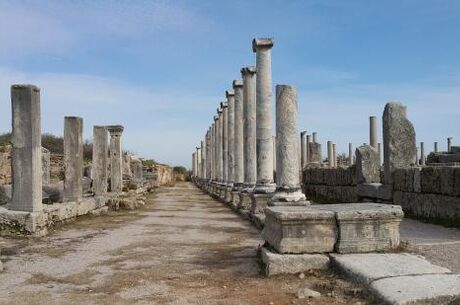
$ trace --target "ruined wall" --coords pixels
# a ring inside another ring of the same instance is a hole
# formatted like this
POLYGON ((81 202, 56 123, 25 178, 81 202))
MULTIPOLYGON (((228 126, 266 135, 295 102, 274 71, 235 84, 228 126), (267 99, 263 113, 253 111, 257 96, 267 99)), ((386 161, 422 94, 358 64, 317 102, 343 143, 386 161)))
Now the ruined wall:
POLYGON ((153 170, 156 174, 156 178, 158 182, 159 186, 169 186, 174 184, 175 180, 175 178, 173 172, 173 168, 169 166, 157 164, 153 166, 153 170))
POLYGON ((8 146, 4 146, 0 147, 0 185, 4 185, 13 183, 12 182, 12 178, 11 157, 11 145, 6 145, 8 146))
POLYGON ((303 174, 303 191, 306 195, 308 199, 317 202, 325 202, 329 203, 338 202, 358 202, 356 175, 356 169, 355 165, 350 167, 342 168, 320 168, 322 167, 308 168, 304 169, 303 174))
POLYGON ((396 169, 393 175, 394 184, 393 189, 393 199, 395 204, 401 205, 406 215, 434 223, 438 223, 443 225, 460 226, 460 166, 426 166, 428 167, 405 169, 396 169))

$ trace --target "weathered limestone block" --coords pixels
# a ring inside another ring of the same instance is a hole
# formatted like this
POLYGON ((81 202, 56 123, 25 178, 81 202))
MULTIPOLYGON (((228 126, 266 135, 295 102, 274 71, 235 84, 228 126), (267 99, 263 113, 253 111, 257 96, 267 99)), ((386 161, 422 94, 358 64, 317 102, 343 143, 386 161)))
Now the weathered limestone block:
POLYGON ((410 192, 421 192, 421 168, 417 167, 413 167, 415 168, 397 169, 393 172, 393 188, 394 190, 410 192))
POLYGON ((304 272, 310 272, 314 270, 327 270, 330 264, 330 260, 328 256, 323 254, 280 254, 272 251, 265 247, 261 247, 261 257, 265 267, 265 273, 267 276, 271 276, 279 274, 298 274, 304 272))
POLYGON ((364 183, 362 184, 358 184, 357 187, 357 192, 359 197, 364 198, 368 198, 376 200, 380 202, 381 201, 391 201, 393 196, 393 190, 391 186, 390 185, 386 185, 379 183, 364 183))
POLYGON ((433 223, 439 223, 446 226, 460 226, 460 197, 456 197, 437 194, 429 194, 397 191, 396 191, 395 191, 393 195, 394 204, 400 205, 407 216, 413 217, 419 219, 423 219, 433 223))
POLYGON ((0 146, 0 185, 4 185, 13 183, 12 182, 12 146, 10 145, 6 145, 4 146, 0 146))
POLYGON ((12 194, 12 186, 10 185, 0 185, 0 205, 3 205, 7 203, 11 200, 12 194))
POLYGON ((93 190, 95 196, 102 196, 107 193, 108 165, 108 132, 106 126, 93 126, 93 162, 92 166, 93 190))
POLYGON ((427 166, 421 169, 421 188, 422 192, 427 193, 442 194, 454 196, 459 192, 454 189, 455 183, 455 175, 456 167, 446 166, 437 166, 435 167, 427 166))
POLYGON ((385 184, 392 184, 392 173, 395 168, 406 168, 416 164, 416 150, 415 131, 413 125, 406 117, 406 107, 397 102, 392 102, 386 104, 382 119, 383 121, 384 158, 384 174, 385 184))
POLYGON ((284 207, 270 207, 265 210, 265 225, 262 234, 263 238, 279 253, 319 253, 332 252, 337 238, 337 230, 334 212, 325 210, 321 210, 309 207, 282 206, 284 207))
POLYGON ((71 201, 78 202, 82 201, 82 188, 83 166, 83 119, 79 117, 65 117, 64 126, 64 156, 65 168, 64 191, 64 201, 69 202, 71 201))
POLYGON ((319 143, 311 142, 307 144, 308 148, 308 153, 310 161, 310 163, 322 163, 322 155, 321 144, 319 143))
POLYGON ((334 250, 339 253, 355 253, 381 251, 388 251, 396 249, 399 245, 400 240, 399 229, 399 225, 404 215, 400 206, 383 204, 369 203, 353 203, 351 204, 336 204, 315 206, 317 209, 334 212, 338 228, 338 240, 334 250))
POLYGON ((122 192, 122 176, 123 172, 122 157, 122 153, 121 138, 124 128, 120 125, 115 125, 113 126, 108 126, 108 130, 110 134, 110 170, 111 192, 119 193, 122 192))
POLYGON ((375 148, 365 145, 367 146, 361 146, 356 149, 356 168, 357 180, 358 184, 361 183, 376 183, 380 182, 380 160, 378 152, 375 148))

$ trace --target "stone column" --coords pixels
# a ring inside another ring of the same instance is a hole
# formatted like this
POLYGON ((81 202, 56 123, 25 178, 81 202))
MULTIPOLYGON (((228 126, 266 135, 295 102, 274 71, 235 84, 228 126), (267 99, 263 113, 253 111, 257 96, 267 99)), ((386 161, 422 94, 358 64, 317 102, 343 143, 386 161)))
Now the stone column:
POLYGON ((327 141, 327 149, 328 159, 328 163, 329 167, 334 167, 333 156, 333 145, 332 141, 327 141))
POLYGON ((49 185, 50 183, 50 153, 48 149, 42 148, 42 185, 49 185))
POLYGON ((382 164, 382 147, 381 143, 378 143, 378 148, 379 162, 380 167, 382 164))
POLYGON ((317 139, 318 141, 317 136, 317 132, 313 132, 312 135, 312 141, 313 143, 317 143, 317 139))
POLYGON ((196 173, 197 178, 201 178, 201 151, 200 147, 197 146, 196 149, 196 157, 195 161, 196 173))
POLYGON ((306 140, 305 136, 307 132, 308 131, 302 131, 300 134, 300 140, 301 150, 300 148, 301 154, 301 169, 303 169, 306 165, 307 162, 306 157, 306 140))
POLYGON ((306 138, 306 148, 305 146, 306 154, 306 164, 309 164, 311 162, 311 158, 309 150, 309 146, 312 140, 311 137, 311 135, 307 135, 306 138))
POLYGON ((212 148, 211 131, 211 127, 209 127, 206 134, 206 178, 209 182, 211 179, 211 171, 212 157, 211 146, 212 148))
POLYGON ((420 142, 420 157, 421 161, 420 163, 423 167, 425 164, 425 157, 424 146, 424 142, 420 142))
POLYGON ((200 149, 201 155, 200 178, 202 179, 206 179, 206 146, 205 141, 201 141, 201 147, 200 149))
POLYGON ((83 164, 83 119, 79 117, 65 117, 64 124, 64 162, 65 174, 64 183, 63 202, 80 202, 82 199, 83 188, 82 190, 83 164))
POLYGON ((257 165, 256 142, 256 71, 255 67, 246 67, 241 69, 241 73, 243 78, 243 129, 244 137, 243 141, 244 147, 244 184, 246 191, 252 191, 257 179, 257 165))
POLYGON ((217 148, 217 156, 218 170, 217 168, 218 174, 218 179, 219 183, 223 183, 223 177, 224 179, 223 172, 223 112, 222 108, 218 110, 218 119, 217 148))
POLYGON ((438 142, 434 142, 434 153, 438 153, 438 142))
POLYGON ((234 94, 233 90, 227 90, 226 95, 228 108, 227 109, 227 116, 226 121, 227 125, 227 184, 229 187, 233 187, 234 177, 234 118, 234 94))
POLYGON ((195 167, 196 163, 195 159, 196 157, 196 152, 193 152, 192 155, 192 177, 195 178, 196 176, 196 169, 195 167))
POLYGON ((370 133, 369 137, 370 141, 370 146, 371 146, 375 149, 377 149, 377 121, 376 116, 370 116, 369 119, 370 127, 369 131, 370 133))
POLYGON ((276 187, 273 180, 273 155, 272 132, 271 106, 272 92, 271 50, 273 43, 273 39, 254 39, 252 43, 253 50, 256 54, 256 69, 257 73, 256 86, 256 125, 257 159, 257 182, 253 193, 272 193, 276 187))
POLYGON ((228 107, 227 103, 222 103, 222 120, 221 124, 222 130, 222 159, 223 161, 222 170, 223 176, 222 174, 223 181, 222 179, 223 184, 227 184, 228 182, 228 123, 227 125, 228 117, 228 107))
POLYGON ((234 99, 234 173, 234 190, 240 191, 242 187, 244 182, 244 137, 243 114, 243 82, 240 80, 233 80, 233 88, 235 96, 234 99))
POLYGON ((353 147, 352 143, 349 143, 348 146, 348 151, 349 149, 348 155, 349 155, 348 159, 350 167, 352 164, 353 166, 353 147))
POLYGON ((138 159, 136 159, 132 161, 133 165, 132 167, 133 173, 133 177, 135 182, 138 187, 143 186, 143 170, 142 161, 138 159))
POLYGON ((273 173, 275 174, 277 170, 276 155, 276 136, 274 136, 272 137, 273 151, 273 173))
POLYGON ((121 136, 124 130, 123 126, 119 125, 114 125, 112 126, 108 126, 108 130, 110 134, 110 157, 111 171, 110 175, 111 187, 111 192, 118 193, 122 192, 123 183, 122 178, 122 153, 121 136))
POLYGON ((31 212, 42 212, 42 195, 41 132, 40 109, 40 89, 32 85, 12 85, 11 90, 12 120, 12 199, 8 206, 11 210, 31 212))
POLYGON ((452 137, 448 137, 447 140, 447 152, 451 152, 451 143, 453 138, 452 137))
POLYGON ((218 142, 218 126, 219 124, 218 119, 218 115, 214 115, 213 119, 214 121, 212 129, 212 142, 213 146, 212 147, 212 158, 213 156, 212 163, 212 178, 213 182, 217 182, 218 180, 218 148, 217 150, 218 142))
POLYGON ((108 132, 106 126, 93 126, 93 160, 92 167, 93 187, 93 191, 95 196, 104 196, 107 192, 107 183, 108 175, 107 171, 108 163, 108 132))
POLYGON ((336 145, 334 142, 332 146, 333 158, 333 167, 336 168, 337 166, 337 160, 336 145))
POLYGON ((300 171, 300 164, 298 154, 299 150, 298 127, 298 118, 297 95, 294 87, 286 85, 276 85, 276 126, 277 148, 277 160, 276 191, 270 200, 269 205, 307 205, 305 196, 301 191, 299 171, 300 171))

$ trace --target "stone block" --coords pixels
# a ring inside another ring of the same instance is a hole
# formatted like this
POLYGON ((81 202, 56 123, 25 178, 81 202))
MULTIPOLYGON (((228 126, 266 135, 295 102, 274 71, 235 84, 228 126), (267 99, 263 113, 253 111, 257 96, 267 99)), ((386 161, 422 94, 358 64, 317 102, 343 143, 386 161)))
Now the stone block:
POLYGON ((265 209, 268 205, 268 203, 272 197, 273 193, 252 193, 251 196, 252 201, 251 204, 251 214, 263 214, 265 209))
POLYGON ((331 254, 331 263, 334 268, 354 281, 358 283, 369 284, 376 280, 387 277, 394 277, 408 275, 419 274, 450 273, 449 269, 432 264, 423 257, 406 253, 368 253, 366 254, 331 254))
POLYGON ((376 199, 380 201, 391 201, 392 199, 392 192, 393 194, 392 187, 389 185, 384 185, 380 183, 366 183, 362 184, 358 184, 357 189, 358 196, 362 198, 369 198, 376 199))
POLYGON ((427 166, 422 169, 421 174, 421 188, 422 192, 427 193, 441 194, 450 195, 455 195, 459 192, 454 189, 455 185, 455 175, 456 167, 444 166, 427 166))
POLYGON ((388 251, 396 249, 400 244, 399 225, 404 215, 400 206, 374 203, 352 203, 350 204, 339 204, 317 205, 316 209, 334 212, 338 228, 338 239, 335 248, 336 252, 341 253, 357 253, 379 251, 388 251))
POLYGON ((240 199, 239 200, 238 209, 241 210, 249 211, 251 210, 252 202, 252 197, 251 193, 247 192, 240 192, 239 195, 240 199))
POLYGON ((230 205, 233 210, 237 210, 239 205, 240 198, 239 193, 239 191, 232 190, 232 202, 231 200, 230 205))
POLYGON ((460 274, 427 274, 425 275, 410 275, 391 278, 385 278, 377 280, 370 285, 370 291, 382 302, 386 304, 403 305, 453 305, 460 304, 460 274))
POLYGON ((380 158, 377 150, 370 146, 361 146, 356 149, 356 167, 357 183, 376 183, 380 182, 380 158))
POLYGON ((336 222, 334 212, 325 210, 321 210, 311 207, 297 207, 289 206, 287 207, 270 207, 265 209, 265 224, 262 235, 267 242, 279 253, 321 253, 332 252, 337 238, 337 233, 336 222))
POLYGON ((267 276, 271 276, 279 274, 294 274, 316 270, 327 270, 330 264, 330 260, 328 256, 323 254, 280 254, 272 251, 265 247, 261 247, 261 257, 265 267, 265 273, 267 276))

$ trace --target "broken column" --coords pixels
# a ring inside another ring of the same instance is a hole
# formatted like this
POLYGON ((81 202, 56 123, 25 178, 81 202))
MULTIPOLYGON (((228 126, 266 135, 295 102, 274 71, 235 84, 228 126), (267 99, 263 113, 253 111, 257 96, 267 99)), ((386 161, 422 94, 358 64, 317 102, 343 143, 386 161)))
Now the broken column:
POLYGON ((250 209, 252 200, 251 195, 256 182, 257 177, 256 132, 256 68, 251 66, 240 69, 243 79, 243 132, 244 136, 243 140, 244 154, 244 185, 240 195, 239 209, 244 213, 250 209))
POLYGON ((301 161, 301 170, 305 167, 307 163, 306 156, 307 156, 306 149, 306 140, 305 136, 307 132, 308 131, 302 131, 300 134, 300 143, 301 149, 300 147, 301 161))
POLYGON ((83 168, 83 119, 79 117, 65 117, 64 124, 64 162, 65 174, 64 183, 63 202, 80 202, 82 199, 83 190, 82 186, 83 168))
POLYGON ((451 147, 452 137, 448 137, 447 140, 447 152, 451 152, 451 147))
POLYGON ((425 164, 425 157, 424 146, 424 142, 421 142, 420 145, 420 165, 424 166, 425 164))
POLYGON ((289 205, 304 205, 308 204, 305 196, 301 190, 299 173, 300 169, 298 154, 299 149, 298 130, 298 118, 297 95, 294 87, 286 85, 276 85, 276 113, 277 163, 276 190, 269 203, 270 206, 289 205))
POLYGON ((108 134, 106 126, 93 126, 93 160, 92 167, 93 187, 93 191, 95 196, 102 196, 106 194, 107 190, 107 182, 108 176, 107 172, 108 162, 108 134))
POLYGON ((121 136, 124 130, 123 126, 119 125, 111 125, 113 126, 108 126, 108 130, 110 134, 110 157, 111 171, 110 175, 111 187, 111 192, 118 193, 122 192, 122 155, 121 136))
POLYGON ((271 49, 273 46, 273 39, 254 39, 252 43, 253 50, 256 54, 256 68, 257 72, 256 85, 256 125, 257 159, 257 180, 253 195, 253 202, 251 210, 252 214, 262 213, 269 199, 275 190, 276 186, 273 180, 273 151, 271 110, 272 86, 271 55, 271 49))
POLYGON ((385 184, 392 184, 392 173, 395 168, 406 168, 416 164, 416 152, 415 131, 413 126, 406 116, 406 107, 398 102, 391 102, 386 104, 383 115, 384 161, 384 180, 385 184))
POLYGON ((42 182, 41 147, 40 101, 40 89, 32 85, 12 85, 11 89, 12 119, 12 199, 8 206, 10 210, 33 212, 42 212, 42 182))
POLYGON ((349 143, 348 146, 349 152, 348 161, 350 166, 353 165, 353 155, 352 150, 353 152, 353 147, 352 143, 349 143))
POLYGON ((377 120, 376 116, 370 116, 369 119, 370 126, 369 131, 370 146, 374 148, 375 149, 377 149, 377 141, 378 143, 377 136, 377 120))
POLYGON ((356 175, 358 184, 367 183, 376 183, 380 182, 380 166, 379 162, 378 151, 371 146, 365 145, 357 148, 356 151, 356 175))
POLYGON ((438 142, 434 142, 434 153, 438 153, 438 142))
POLYGON ((312 141, 313 143, 317 143, 317 132, 313 132, 312 135, 312 141))

